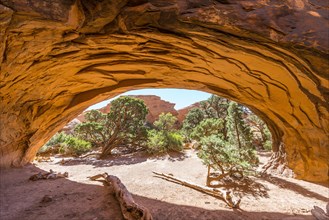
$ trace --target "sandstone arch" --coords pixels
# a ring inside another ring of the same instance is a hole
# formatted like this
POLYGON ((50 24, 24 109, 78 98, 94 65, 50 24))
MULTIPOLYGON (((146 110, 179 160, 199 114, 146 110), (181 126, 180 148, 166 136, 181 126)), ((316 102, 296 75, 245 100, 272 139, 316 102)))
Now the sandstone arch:
POLYGON ((328 118, 328 34, 328 4, 316 0, 276 1, 260 0, 256 1, 228 0, 222 1, 200 0, 140 0, 122 1, 58 0, 48 1, 0 0, 0 14, 1 110, 0 146, 1 167, 23 165, 31 160, 41 145, 66 123, 90 105, 131 89, 150 87, 165 88, 171 87, 201 90, 220 95, 245 104, 261 116, 269 125, 275 139, 275 150, 281 142, 285 144, 289 165, 300 178, 316 181, 327 180, 329 151, 328 136, 329 123, 328 118))

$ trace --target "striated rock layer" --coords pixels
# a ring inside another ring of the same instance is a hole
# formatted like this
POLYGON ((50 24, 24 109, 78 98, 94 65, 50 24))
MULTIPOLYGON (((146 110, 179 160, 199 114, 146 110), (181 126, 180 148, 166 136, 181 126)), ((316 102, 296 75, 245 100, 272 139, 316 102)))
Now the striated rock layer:
POLYGON ((289 164, 299 178, 314 181, 328 180, 328 134, 329 125, 328 114, 328 41, 328 2, 317 0, 162 0, 22 0, 0 0, 0 61, 1 65, 0 84, 0 115, 1 126, 0 143, 1 167, 23 165, 32 160, 38 149, 58 130, 89 106, 131 89, 146 88, 180 88, 200 90, 216 94, 239 102, 247 106, 268 123, 274 138, 274 151, 283 143, 289 164))

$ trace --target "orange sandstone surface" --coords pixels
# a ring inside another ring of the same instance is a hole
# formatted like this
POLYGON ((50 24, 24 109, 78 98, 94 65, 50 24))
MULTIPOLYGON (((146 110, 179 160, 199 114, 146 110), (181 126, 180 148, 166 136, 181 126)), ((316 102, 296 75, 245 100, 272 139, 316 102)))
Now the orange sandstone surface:
POLYGON ((119 0, 107 1, 85 0, 54 0, 50 1, 0 0, 0 147, 1 167, 20 166, 31 161, 40 147, 57 131, 91 105, 132 89, 147 88, 181 88, 205 91, 237 101, 247 106, 261 117, 268 125, 272 133, 275 151, 283 144, 287 155, 288 165, 299 178, 312 181, 323 181, 328 179, 329 140, 328 65, 328 2, 316 0, 257 0, 253 1, 237 0, 214 1, 206 0, 119 0))

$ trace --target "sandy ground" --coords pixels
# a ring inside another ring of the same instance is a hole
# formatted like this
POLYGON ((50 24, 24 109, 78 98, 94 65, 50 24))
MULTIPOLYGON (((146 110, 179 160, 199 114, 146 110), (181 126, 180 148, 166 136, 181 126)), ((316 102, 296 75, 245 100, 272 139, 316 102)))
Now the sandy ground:
MULTIPOLYGON (((290 178, 276 176, 252 177, 250 183, 242 188, 235 186, 234 190, 242 196, 241 209, 237 210, 230 209, 223 201, 182 186, 154 177, 152 171, 170 173, 175 176, 201 185, 205 185, 207 168, 200 161, 193 150, 188 150, 183 154, 178 154, 156 158, 148 158, 141 153, 137 153, 113 158, 109 160, 99 161, 95 159, 71 160, 62 165, 58 162, 62 159, 57 157, 53 162, 44 162, 18 169, 1 170, 0 177, 0 220, 17 220, 34 219, 47 220, 86 219, 97 220, 104 219, 117 220, 122 219, 119 205, 108 189, 98 182, 89 181, 86 177, 105 172, 118 176, 134 196, 135 201, 148 208, 151 212, 154 219, 163 220, 189 220, 193 219, 202 220, 233 219, 258 219, 262 220, 277 219, 295 220, 300 219, 314 219, 310 212, 314 205, 324 208, 329 199, 329 189, 328 183, 316 184, 290 178), (69 179, 29 181, 30 176, 40 171, 47 171, 51 169, 58 172, 69 172, 69 179)), ((263 155, 260 161, 265 162, 267 155, 263 155)))

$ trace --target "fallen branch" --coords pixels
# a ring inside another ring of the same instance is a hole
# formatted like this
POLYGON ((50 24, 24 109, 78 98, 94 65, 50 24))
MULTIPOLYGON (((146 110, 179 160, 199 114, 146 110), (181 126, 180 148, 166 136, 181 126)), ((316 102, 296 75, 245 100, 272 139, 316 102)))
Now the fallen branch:
POLYGON ((156 176, 157 177, 174 183, 183 185, 196 190, 212 196, 221 199, 225 202, 232 208, 239 208, 239 203, 240 205, 241 199, 239 198, 233 198, 231 194, 233 192, 224 190, 201 186, 179 179, 167 174, 162 173, 158 173, 153 171, 153 172, 156 176))
POLYGON ((315 207, 311 210, 312 215, 318 220, 329 220, 329 201, 326 206, 326 213, 324 210, 317 206, 313 206, 315 207))
POLYGON ((151 214, 148 209, 139 205, 134 201, 132 196, 123 184, 118 177, 104 173, 105 174, 100 174, 90 177, 88 177, 89 179, 95 181, 99 181, 99 178, 103 178, 108 185, 112 188, 117 199, 120 204, 121 210, 125 220, 151 220, 153 219, 151 214))
POLYGON ((68 176, 68 172, 60 173, 60 172, 58 173, 54 172, 51 168, 50 171, 46 173, 42 173, 40 172, 37 174, 32 175, 29 179, 30 180, 35 181, 43 179, 50 179, 67 178, 68 176))
POLYGON ((37 162, 53 162, 53 158, 52 160, 49 156, 36 156, 35 159, 37 162))
POLYGON ((90 152, 92 153, 88 153, 84 155, 78 156, 80 157, 77 157, 82 159, 87 157, 97 155, 95 156, 99 156, 102 154, 98 152, 90 152))

